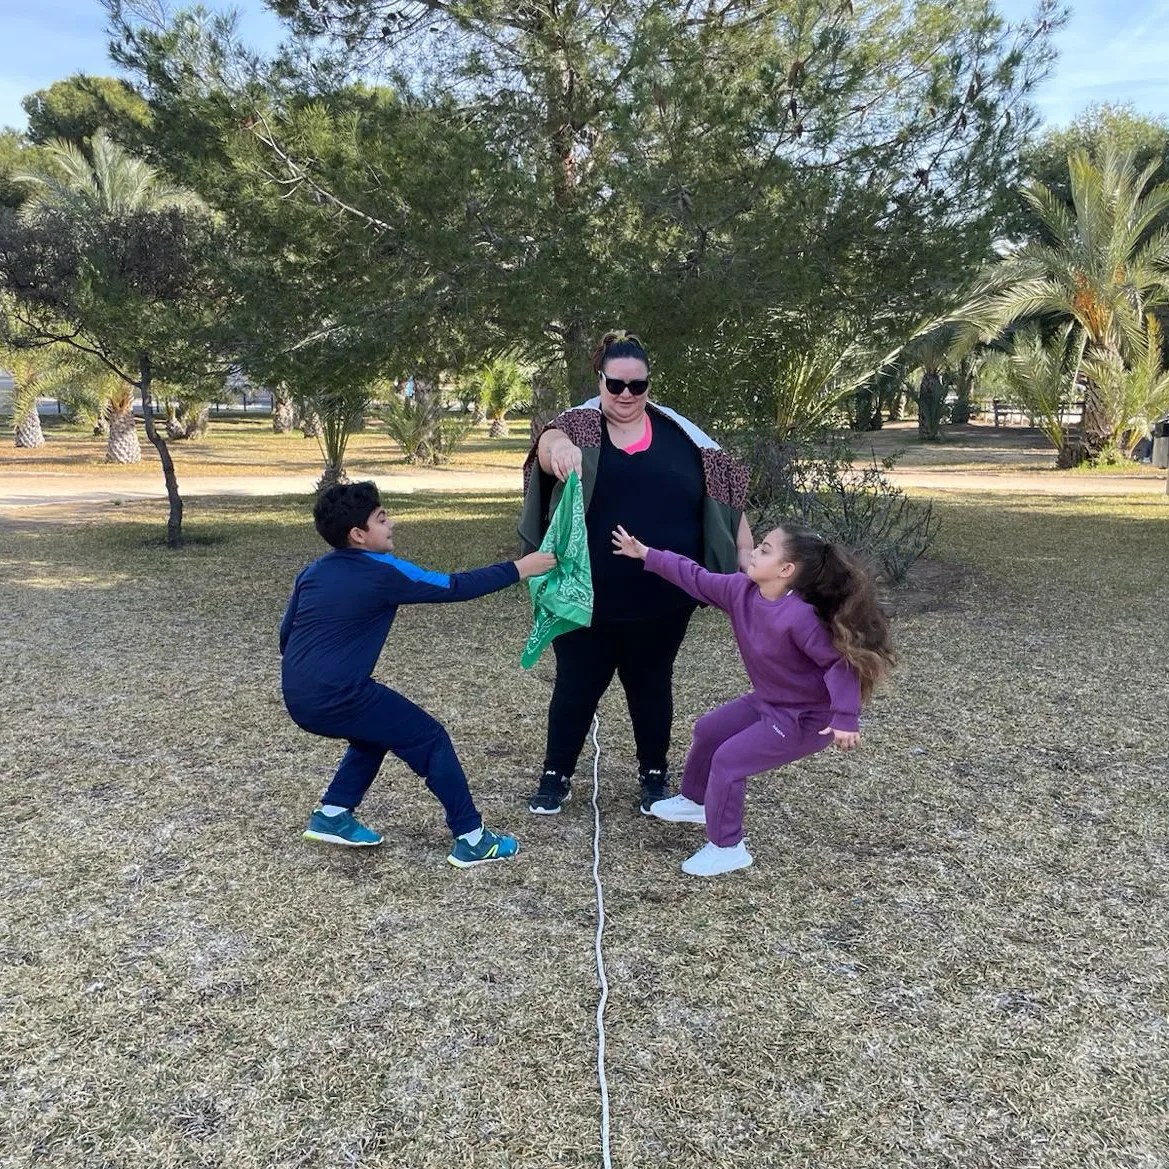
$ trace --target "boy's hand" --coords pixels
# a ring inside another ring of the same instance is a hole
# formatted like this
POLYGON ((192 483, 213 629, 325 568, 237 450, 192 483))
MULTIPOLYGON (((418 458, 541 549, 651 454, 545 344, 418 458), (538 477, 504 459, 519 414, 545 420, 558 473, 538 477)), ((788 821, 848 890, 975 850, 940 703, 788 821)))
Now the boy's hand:
POLYGON ((828 726, 818 733, 823 735, 833 734, 836 748, 844 750, 849 750, 857 746, 860 741, 860 732, 844 731, 828 726))
POLYGON ((532 577, 542 575, 552 570, 556 566, 557 560, 555 554, 536 551, 522 557, 514 562, 519 573, 519 577, 521 581, 532 577))
POLYGON ((624 528, 618 525, 611 536, 614 547, 614 554, 639 559, 644 561, 649 550, 648 547, 629 534, 624 528))

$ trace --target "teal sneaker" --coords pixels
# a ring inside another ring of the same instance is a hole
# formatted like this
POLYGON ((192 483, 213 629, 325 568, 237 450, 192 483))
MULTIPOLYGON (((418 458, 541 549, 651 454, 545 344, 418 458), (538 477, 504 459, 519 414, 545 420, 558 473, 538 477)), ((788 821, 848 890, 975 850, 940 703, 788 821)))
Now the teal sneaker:
POLYGON ((514 857, 519 850, 519 842, 514 837, 496 833, 484 827, 482 836, 478 844, 473 846, 464 839, 457 838, 447 859, 452 866, 466 868, 514 857))
POLYGON ((372 847, 382 844, 383 840, 382 836, 359 822, 350 810, 334 816, 328 816, 318 809, 312 815, 303 837, 308 840, 350 847, 372 847))

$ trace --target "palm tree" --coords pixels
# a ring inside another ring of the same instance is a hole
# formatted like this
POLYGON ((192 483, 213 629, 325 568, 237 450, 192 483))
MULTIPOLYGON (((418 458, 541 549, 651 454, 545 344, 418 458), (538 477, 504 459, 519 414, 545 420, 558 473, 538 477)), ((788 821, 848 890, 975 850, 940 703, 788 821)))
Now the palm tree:
POLYGON ((26 346, 10 341, 0 345, 0 367, 7 369, 13 379, 12 400, 12 416, 15 446, 19 448, 36 448, 45 444, 37 404, 39 397, 56 396, 77 374, 77 366, 59 346, 38 347, 26 346))
POLYGON ((104 215, 147 210, 156 211, 168 209, 201 210, 205 206, 195 193, 170 185, 155 168, 128 153, 100 129, 91 138, 89 156, 74 143, 60 140, 49 143, 45 148, 56 169, 21 173, 13 176, 14 180, 31 188, 21 210, 22 215, 33 217, 46 208, 68 213, 83 221, 92 222, 104 215))
POLYGON ((121 378, 111 373, 101 380, 101 392, 104 402, 104 416, 108 426, 107 446, 105 460, 109 462, 124 464, 141 462, 142 457, 141 446, 132 407, 133 399, 133 386, 121 378))
POLYGON ((505 437, 507 433, 506 415, 509 411, 531 400, 532 392, 530 375, 514 353, 506 353, 492 359, 487 365, 472 375, 471 384, 477 388, 479 401, 486 415, 491 421, 489 436, 494 439, 505 437))
POLYGON ((1146 318, 1144 329, 1127 337, 1123 357, 1119 354, 1095 355, 1086 359, 1083 368, 1103 401, 1112 428, 1108 437, 1109 447, 1129 455, 1138 442, 1152 433, 1153 424, 1169 412, 1169 372, 1163 366, 1163 333, 1157 317, 1151 313, 1146 318))
POLYGON ((1046 338, 1038 327, 1022 328, 1012 336, 1005 351, 993 358, 1009 389, 1012 401, 1028 412, 1038 427, 1059 451, 1057 466, 1068 466, 1072 463, 1073 448, 1064 424, 1064 412, 1069 386, 1073 385, 1083 357, 1086 338, 1084 332, 1069 320, 1046 338))
MULTIPOLYGON (((44 147, 52 159, 53 169, 16 174, 13 179, 31 188, 19 214, 32 219, 48 210, 62 213, 79 222, 96 227, 110 216, 138 212, 155 212, 175 208, 192 211, 206 211, 205 206, 196 194, 173 186, 153 167, 129 153, 100 129, 91 137, 88 154, 70 141, 55 141, 44 147)), ((106 461, 122 463, 141 462, 141 449, 132 408, 135 387, 111 375, 100 378, 87 403, 103 414, 109 426, 106 461)), ((161 445, 159 449, 165 472, 169 457, 161 445)), ((147 418, 147 430, 151 434, 152 420, 147 418)))
MULTIPOLYGON (((1155 227, 1169 208, 1169 182, 1146 190, 1157 167, 1154 163, 1138 174, 1131 155, 1109 148, 1095 165, 1083 151, 1068 156, 1072 210, 1048 188, 1037 181, 1024 187, 1024 195, 1046 227, 1052 241, 1027 243, 1009 256, 991 272, 991 306, 1000 325, 1031 321, 1048 325, 1074 321, 1085 334, 1085 369, 1123 365, 1125 340, 1140 333, 1146 312, 1169 294, 1169 229, 1155 227)), ((1090 374, 1085 387, 1085 403, 1077 461, 1096 458, 1108 445, 1118 426, 1110 411, 1109 398, 1090 374)))
POLYGON ((953 320, 941 320, 933 327, 921 332, 910 340, 902 352, 901 363, 907 371, 920 370, 921 374, 916 393, 919 440, 939 443, 942 439, 941 427, 944 419, 949 382, 949 371, 955 349, 960 343, 961 325, 953 320))
POLYGON ((826 338, 807 346, 788 350, 779 357, 771 381, 774 434, 783 443, 821 429, 837 414, 843 401, 856 391, 863 378, 856 373, 859 353, 855 345, 839 346, 826 338))

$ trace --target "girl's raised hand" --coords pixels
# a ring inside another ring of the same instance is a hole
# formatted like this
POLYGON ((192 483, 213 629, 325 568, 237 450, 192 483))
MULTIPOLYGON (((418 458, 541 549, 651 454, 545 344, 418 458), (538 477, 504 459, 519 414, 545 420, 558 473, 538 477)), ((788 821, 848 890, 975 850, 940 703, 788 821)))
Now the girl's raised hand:
POLYGON ((632 536, 619 524, 612 534, 612 540, 614 547, 614 554, 644 560, 649 550, 645 545, 632 536))
POLYGON ((851 750, 860 743, 860 732, 838 730, 830 726, 820 731, 820 735, 833 735, 835 746, 843 750, 851 750))

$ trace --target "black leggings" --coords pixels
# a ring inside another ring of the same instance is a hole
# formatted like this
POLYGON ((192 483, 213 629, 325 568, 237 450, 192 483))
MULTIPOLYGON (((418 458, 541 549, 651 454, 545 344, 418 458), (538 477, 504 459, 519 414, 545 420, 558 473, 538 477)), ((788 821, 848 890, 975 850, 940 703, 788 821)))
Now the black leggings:
POLYGON ((599 702, 616 672, 625 690, 641 771, 667 768, 673 710, 672 683, 673 667, 693 610, 689 608, 669 616, 643 621, 602 622, 559 636, 552 642, 558 668, 549 709, 547 744, 544 768, 568 777, 573 774, 599 702))

